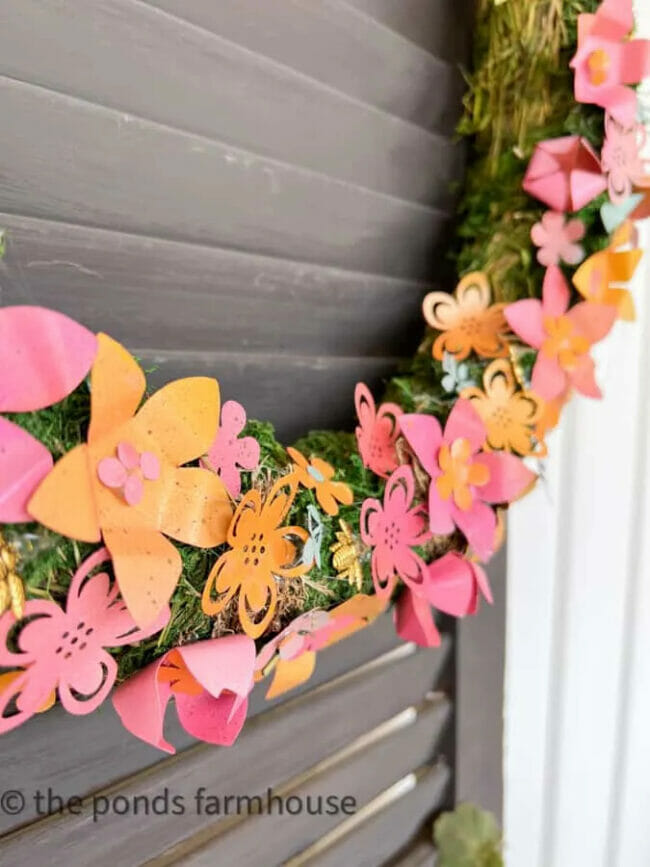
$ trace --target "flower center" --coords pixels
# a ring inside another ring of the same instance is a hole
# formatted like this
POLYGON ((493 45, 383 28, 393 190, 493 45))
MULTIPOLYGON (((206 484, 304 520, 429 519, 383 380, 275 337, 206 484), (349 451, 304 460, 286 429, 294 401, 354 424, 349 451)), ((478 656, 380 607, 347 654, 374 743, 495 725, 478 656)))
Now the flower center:
POLYGON ((466 315, 459 324, 459 330, 469 338, 471 338, 481 333, 483 324, 481 318, 475 315, 466 315))
POLYGON ((589 341, 584 337, 576 333, 570 320, 564 316, 555 318, 550 317, 544 318, 544 327, 548 336, 542 347, 542 353, 551 358, 555 358, 563 369, 570 371, 575 368, 580 358, 589 351, 589 341))
POLYGON ((440 447, 438 459, 442 473, 436 480, 436 487, 441 498, 447 500, 453 496, 455 504, 462 510, 466 511, 470 509, 474 500, 473 486, 481 486, 486 484, 489 479, 489 471, 487 467, 479 463, 472 461, 472 451, 470 442, 466 439, 462 438, 453 441, 450 446, 445 443, 440 447))
POLYGON ((153 453, 147 451, 140 453, 128 442, 120 442, 117 447, 117 457, 107 457, 101 460, 97 467, 97 474, 103 485, 109 488, 121 490, 125 501, 130 505, 137 505, 142 499, 144 492, 144 481, 154 481, 159 478, 161 469, 158 457, 153 453))
POLYGON ((81 621, 73 627, 70 627, 61 634, 58 645, 55 650, 55 655, 60 658, 67 661, 74 655, 84 651, 87 647, 88 641, 94 632, 94 628, 85 622, 81 621))
POLYGON ((598 49, 591 52, 587 60, 587 65, 590 83, 595 86, 603 85, 607 80, 611 64, 610 58, 606 51, 602 49, 598 49))
POLYGON ((269 556, 269 552, 268 543, 263 532, 254 532, 250 537, 247 543, 243 545, 242 550, 244 555, 243 566, 251 566, 254 568, 258 568, 263 560, 269 556))
POLYGON ((395 521, 385 522, 383 529, 384 536, 383 543, 390 551, 396 550, 400 542, 400 526, 395 521))

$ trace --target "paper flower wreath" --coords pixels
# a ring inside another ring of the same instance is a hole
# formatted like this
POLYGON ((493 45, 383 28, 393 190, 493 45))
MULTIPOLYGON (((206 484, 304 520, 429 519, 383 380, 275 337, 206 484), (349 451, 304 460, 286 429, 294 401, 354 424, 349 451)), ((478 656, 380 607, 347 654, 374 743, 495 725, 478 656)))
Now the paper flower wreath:
POLYGON ((139 365, 121 345, 100 333, 98 354, 91 375, 91 418, 87 444, 78 446, 62 458, 42 483, 28 505, 30 516, 61 534, 90 543, 103 540, 111 555, 120 591, 135 621, 142 627, 154 622, 171 597, 182 571, 180 554, 165 535, 198 547, 213 547, 223 542, 233 513, 228 494, 218 476, 200 468, 181 468, 184 464, 205 454, 213 439, 219 412, 219 393, 217 381, 202 377, 180 380, 162 388, 137 411, 145 391, 145 377, 139 365))

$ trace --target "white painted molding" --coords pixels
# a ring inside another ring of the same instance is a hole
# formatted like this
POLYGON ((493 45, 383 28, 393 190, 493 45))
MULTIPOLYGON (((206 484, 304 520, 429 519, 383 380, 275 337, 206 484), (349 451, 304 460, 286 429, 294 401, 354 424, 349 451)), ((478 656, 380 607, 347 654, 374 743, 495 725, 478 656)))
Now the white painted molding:
MULTIPOLYGON (((601 403, 576 397, 565 413, 559 430, 550 438, 545 484, 511 510, 509 521, 504 754, 504 821, 507 867, 649 867, 650 858, 650 221, 639 227, 646 254, 632 287, 637 309, 637 323, 618 323, 612 335, 598 348, 598 377, 606 397, 601 403)), ((639 33, 650 34, 650 1, 640 0, 638 11, 639 33)))

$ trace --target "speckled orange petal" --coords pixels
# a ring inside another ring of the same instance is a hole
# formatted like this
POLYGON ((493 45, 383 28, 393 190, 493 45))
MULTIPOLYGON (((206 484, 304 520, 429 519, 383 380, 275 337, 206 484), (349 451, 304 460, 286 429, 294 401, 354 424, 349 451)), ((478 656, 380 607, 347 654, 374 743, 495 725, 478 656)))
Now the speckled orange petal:
POLYGON ((153 437, 164 456, 172 463, 179 466, 200 457, 208 451, 215 437, 219 425, 220 403, 219 386, 215 379, 204 377, 195 377, 175 381, 165 386, 149 398, 137 415, 132 430, 136 447, 139 441, 147 443, 149 437, 153 437))
POLYGON ((306 651, 296 658, 289 660, 279 659, 275 667, 272 682, 265 698, 269 700, 281 695, 297 687, 308 680, 313 673, 316 662, 316 654, 311 651, 306 651))
POLYGON ((144 395, 146 386, 145 375, 137 362, 123 346, 101 332, 98 336, 98 352, 91 373, 91 418, 88 436, 89 444, 97 441, 133 417, 144 395))
POLYGON ((155 530, 147 530, 140 527, 133 529, 123 527, 118 529, 104 529, 104 541, 111 555, 116 578, 121 594, 130 614, 139 627, 146 628, 154 622, 172 595, 182 571, 182 562, 179 552, 163 535, 155 530))
POLYGON ((241 558, 239 550, 231 550, 222 555, 211 570, 202 593, 202 611, 209 616, 216 616, 224 610, 233 598, 241 586, 241 575, 238 565, 241 558), (216 593, 216 598, 212 595, 216 593))
POLYGON ((82 444, 69 451, 54 467, 38 488, 28 504, 28 512, 36 521, 62 535, 85 542, 98 542, 101 538, 98 513, 93 491, 87 445, 82 444))
POLYGON ((160 500, 157 525, 160 530, 167 535, 186 544, 202 548, 215 547, 226 540, 233 513, 231 502, 226 488, 218 476, 202 468, 183 468, 172 471, 169 476, 170 482, 160 500))
POLYGON ((261 526, 262 531, 269 531, 281 524, 286 517, 294 500, 298 481, 295 475, 291 474, 278 479, 271 488, 264 503, 260 516, 261 526))
POLYGON ((371 595, 363 594, 357 594, 351 598, 333 609, 329 612, 331 620, 336 621, 340 620, 344 625, 339 629, 334 629, 330 634, 326 646, 330 646, 347 637, 372 623, 377 617, 385 611, 390 601, 390 597, 381 598, 375 594, 371 595))

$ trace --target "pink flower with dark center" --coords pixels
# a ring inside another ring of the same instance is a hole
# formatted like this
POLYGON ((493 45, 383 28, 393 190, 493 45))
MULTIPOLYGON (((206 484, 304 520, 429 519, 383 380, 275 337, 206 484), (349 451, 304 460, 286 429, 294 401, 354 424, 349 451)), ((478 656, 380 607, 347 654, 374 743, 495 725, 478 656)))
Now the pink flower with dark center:
POLYGON ((0 695, 0 733, 13 729, 43 708, 57 689, 63 707, 72 714, 82 715, 90 713, 102 703, 112 688, 117 672, 117 663, 105 649, 138 642, 160 631, 169 620, 170 612, 167 606, 153 624, 144 630, 137 627, 119 594, 117 584, 104 572, 92 575, 92 571, 110 558, 107 550, 103 548, 89 557, 78 569, 69 588, 65 610, 53 602, 44 600, 28 600, 25 605, 24 618, 17 623, 12 613, 8 612, 0 618, 0 666, 22 671, 0 695), (18 713, 5 715, 13 704, 18 713), (16 639, 18 651, 10 650, 16 639))
POLYGON ((395 445, 399 432, 397 420, 402 413, 401 407, 391 403, 382 404, 377 411, 373 397, 365 384, 358 383, 355 390, 355 404, 360 425, 356 428, 356 435, 359 451, 364 464, 376 474, 385 478, 399 465, 395 445))
POLYGON ((531 232, 531 238, 534 244, 539 247, 537 258, 539 263, 547 267, 551 265, 557 265, 562 261, 571 265, 578 265, 583 259, 585 254, 582 246, 578 242, 585 236, 585 227, 580 219, 574 219, 567 221, 564 214, 556 211, 547 211, 542 217, 541 221, 533 226, 531 232))
POLYGON ((601 158, 603 170, 607 175, 609 196, 612 202, 616 204, 621 204, 630 196, 633 190, 633 186, 642 182, 645 174, 645 164, 641 157, 641 151, 645 143, 646 135, 645 127, 641 124, 636 123, 625 129, 608 114, 605 121, 606 138, 602 149, 601 158))
POLYGON ((376 593, 382 599, 390 596, 398 579, 417 590, 423 583, 427 566, 413 548, 422 544, 429 538, 423 506, 412 506, 415 492, 415 481, 411 467, 405 465, 398 468, 389 478, 385 488, 383 504, 378 499, 368 499, 363 503, 360 522, 362 541, 373 548, 371 566, 376 593))
POLYGON ((140 453, 128 442, 120 442, 117 447, 117 457, 107 457, 100 461, 97 467, 98 478, 108 488, 121 490, 125 501, 131 506, 137 505, 141 502, 144 492, 144 480, 155 481, 159 478, 161 469, 159 459, 154 453, 147 451, 140 453))
POLYGON ((221 413, 221 422, 215 438, 202 464, 205 468, 210 469, 219 476, 233 498, 239 497, 241 490, 240 470, 253 470, 259 465, 260 451, 259 443, 252 436, 240 437, 246 423, 246 414, 244 409, 238 402, 231 400, 224 403, 221 413))
POLYGON ((494 551, 497 537, 497 518, 491 505, 510 502, 523 494, 536 477, 519 458, 507 453, 483 451, 487 433, 483 421, 469 400, 459 399, 454 406, 443 430, 437 419, 432 416, 420 414, 403 415, 400 419, 401 430, 418 460, 431 479, 429 489, 429 520, 431 533, 448 536, 457 528, 461 531, 479 558, 486 561, 494 551))

